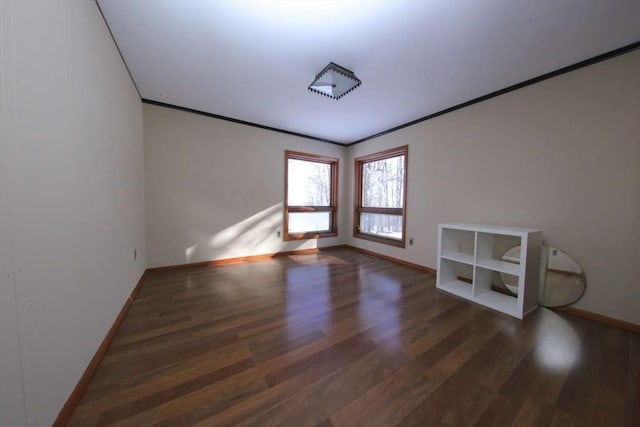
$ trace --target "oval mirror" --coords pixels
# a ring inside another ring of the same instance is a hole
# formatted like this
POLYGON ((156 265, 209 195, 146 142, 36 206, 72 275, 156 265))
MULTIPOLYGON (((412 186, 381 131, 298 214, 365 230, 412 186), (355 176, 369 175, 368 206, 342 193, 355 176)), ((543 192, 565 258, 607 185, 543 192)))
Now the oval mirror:
MULTIPOLYGON (((546 307, 558 307, 573 304, 581 298, 586 289, 586 277, 580 265, 572 258, 564 252, 552 247, 542 246, 539 296, 539 304, 546 307)), ((500 273, 503 284, 512 294, 517 295, 518 289, 518 278, 505 273, 500 273)), ((520 260, 520 245, 506 251, 502 257, 503 261, 519 264, 520 260)))

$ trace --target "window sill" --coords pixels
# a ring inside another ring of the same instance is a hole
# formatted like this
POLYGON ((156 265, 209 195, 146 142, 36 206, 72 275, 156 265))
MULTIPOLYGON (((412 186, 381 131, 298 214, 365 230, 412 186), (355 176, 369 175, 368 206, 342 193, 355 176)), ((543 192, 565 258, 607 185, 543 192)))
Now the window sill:
POLYGON ((368 234, 356 232, 352 235, 356 238, 372 241, 374 242, 402 248, 406 248, 405 240, 397 240, 368 234))
POLYGON ((313 232, 311 233, 295 234, 291 234, 285 233, 282 240, 286 241, 305 240, 324 238, 327 237, 335 237, 338 235, 337 232, 325 232, 317 233, 313 232))

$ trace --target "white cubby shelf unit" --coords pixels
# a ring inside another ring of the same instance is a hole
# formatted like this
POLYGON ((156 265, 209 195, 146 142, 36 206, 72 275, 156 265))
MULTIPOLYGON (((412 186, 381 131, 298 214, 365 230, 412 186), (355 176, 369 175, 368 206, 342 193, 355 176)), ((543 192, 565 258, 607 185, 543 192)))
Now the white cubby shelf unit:
POLYGON ((453 223, 439 224, 438 245, 437 288, 454 295, 521 319, 537 308, 542 238, 541 230, 483 225, 453 223), (500 273, 517 277, 518 288, 517 297, 499 289, 500 273), (520 244, 521 251, 519 264, 502 260, 501 255, 509 248, 520 244))

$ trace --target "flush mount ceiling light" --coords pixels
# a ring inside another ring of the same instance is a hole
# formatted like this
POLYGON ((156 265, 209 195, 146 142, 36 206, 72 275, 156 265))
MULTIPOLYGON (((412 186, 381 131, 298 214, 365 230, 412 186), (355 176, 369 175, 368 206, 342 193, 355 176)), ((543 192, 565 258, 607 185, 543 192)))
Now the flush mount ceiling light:
POLYGON ((308 90, 337 100, 357 87, 361 84, 361 80, 357 78, 353 72, 332 62, 330 62, 316 77, 314 81, 309 85, 308 90))

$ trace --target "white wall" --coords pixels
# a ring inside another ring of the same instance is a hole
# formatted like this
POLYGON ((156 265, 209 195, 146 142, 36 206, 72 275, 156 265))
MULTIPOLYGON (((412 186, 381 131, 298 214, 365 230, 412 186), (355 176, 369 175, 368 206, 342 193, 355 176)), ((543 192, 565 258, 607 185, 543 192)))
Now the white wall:
MULTIPOLYGON (((588 281, 588 291, 576 307, 640 325, 640 120, 640 51, 632 53, 560 76, 351 147, 348 151, 348 164, 355 157, 402 145, 409 144, 409 157, 407 237, 415 237, 415 245, 401 249, 349 237, 349 244, 430 267, 436 267, 437 223, 453 221, 535 227, 542 229, 547 243, 569 253, 584 267, 588 281)), ((352 197, 352 173, 348 173, 347 190, 352 197)))
POLYGON ((12 22, 10 14, 12 4, 8 2, 0 2, 0 344, 0 425, 21 427, 26 425, 26 412, 21 362, 18 322, 15 268, 12 239, 13 231, 11 220, 11 200, 10 196, 12 176, 9 170, 13 167, 9 157, 11 146, 9 140, 12 136, 10 110, 11 104, 7 93, 10 88, 9 72, 12 68, 10 52, 12 48, 10 30, 12 22))
POLYGON ((9 183, 11 177, 9 171, 11 166, 8 160, 9 138, 11 134, 9 124, 9 106, 5 95, 8 87, 5 71, 9 65, 9 50, 10 46, 7 31, 11 22, 9 18, 9 4, 2 2, 0 6, 0 64, 2 72, 0 74, 0 425, 21 427, 26 424, 18 327, 18 321, 14 272, 14 262, 12 248, 12 230, 10 218, 11 214, 9 192, 10 188, 9 183))
MULTIPOLYGON (((164 266, 314 247, 340 244, 347 232, 344 215, 340 215, 338 237, 313 240, 286 242, 276 236, 276 231, 282 231, 284 190, 284 151, 288 149, 340 158, 339 181, 345 180, 344 147, 337 146, 162 107, 144 104, 145 172, 147 213, 147 240, 149 267, 164 266)), ((348 210, 344 193, 340 192, 339 212, 348 210)))
POLYGON ((0 7, 2 138, 0 149, 0 350, 0 426, 42 426, 51 425, 145 268, 145 240, 142 107, 138 96, 95 3, 84 0, 52 1, 3 1, 0 7), (139 253, 136 261, 133 256, 134 247, 139 253))

